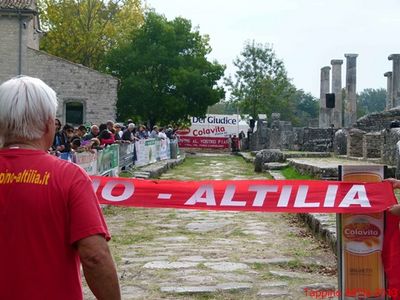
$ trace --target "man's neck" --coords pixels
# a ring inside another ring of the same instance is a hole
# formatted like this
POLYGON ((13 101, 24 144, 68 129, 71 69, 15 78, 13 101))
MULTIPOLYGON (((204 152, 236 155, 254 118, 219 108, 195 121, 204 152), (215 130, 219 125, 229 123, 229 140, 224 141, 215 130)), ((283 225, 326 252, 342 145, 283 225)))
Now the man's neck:
POLYGON ((17 141, 6 143, 4 144, 3 148, 16 149, 25 149, 38 150, 42 150, 46 151, 48 147, 45 146, 41 140, 33 140, 31 141, 17 141))

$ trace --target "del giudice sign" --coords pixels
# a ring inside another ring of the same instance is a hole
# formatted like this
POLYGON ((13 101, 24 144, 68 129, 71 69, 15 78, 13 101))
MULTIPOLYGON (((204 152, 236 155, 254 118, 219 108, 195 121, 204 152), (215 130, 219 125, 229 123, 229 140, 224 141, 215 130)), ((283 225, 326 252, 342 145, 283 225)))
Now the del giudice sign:
POLYGON ((205 118, 192 117, 192 124, 219 124, 236 125, 238 124, 237 115, 233 116, 213 115, 209 115, 205 118))
POLYGON ((229 136, 238 136, 239 132, 239 115, 213 115, 209 114, 205 118, 191 117, 191 125, 189 129, 180 130, 177 132, 180 138, 179 147, 205 148, 228 148, 229 146, 228 140, 229 136))

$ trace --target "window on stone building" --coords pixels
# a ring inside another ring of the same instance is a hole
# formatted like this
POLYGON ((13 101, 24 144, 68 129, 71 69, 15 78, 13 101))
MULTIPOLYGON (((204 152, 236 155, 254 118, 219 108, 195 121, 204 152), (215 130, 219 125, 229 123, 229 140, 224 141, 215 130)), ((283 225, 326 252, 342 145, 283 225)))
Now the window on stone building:
POLYGON ((66 119, 66 123, 72 124, 75 125, 83 124, 84 122, 84 107, 83 103, 79 102, 67 102, 65 105, 66 119))

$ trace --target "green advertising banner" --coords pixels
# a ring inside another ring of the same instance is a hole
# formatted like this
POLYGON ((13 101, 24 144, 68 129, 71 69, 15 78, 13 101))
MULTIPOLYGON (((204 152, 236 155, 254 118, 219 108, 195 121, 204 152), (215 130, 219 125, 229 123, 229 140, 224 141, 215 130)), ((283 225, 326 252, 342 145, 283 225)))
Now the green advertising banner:
POLYGON ((113 144, 108 146, 102 150, 98 152, 97 161, 97 166, 98 174, 100 175, 115 174, 118 172, 119 164, 119 145, 117 144, 113 144))

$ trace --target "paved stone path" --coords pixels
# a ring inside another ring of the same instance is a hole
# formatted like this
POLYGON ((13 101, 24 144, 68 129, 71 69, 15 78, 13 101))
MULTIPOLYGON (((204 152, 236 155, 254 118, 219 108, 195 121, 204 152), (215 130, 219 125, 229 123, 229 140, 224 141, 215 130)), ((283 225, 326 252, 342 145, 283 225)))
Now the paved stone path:
MULTIPOLYGON (((297 218, 290 214, 225 212, 164 209, 142 209, 109 207, 104 210, 113 238, 109 245, 116 260, 124 299, 313 299, 304 295, 304 287, 312 289, 336 289, 336 260, 329 248, 313 237, 297 218)), ((252 164, 245 163, 242 158, 228 155, 208 156, 188 158, 184 164, 165 173, 161 178, 170 178, 183 180, 214 179, 245 179, 267 178, 262 174, 254 174, 252 164)), ((94 299, 86 289, 86 299, 94 299)))

